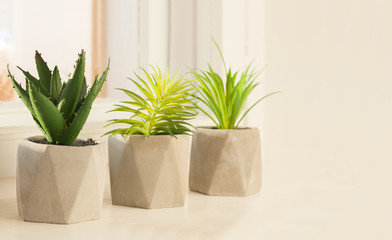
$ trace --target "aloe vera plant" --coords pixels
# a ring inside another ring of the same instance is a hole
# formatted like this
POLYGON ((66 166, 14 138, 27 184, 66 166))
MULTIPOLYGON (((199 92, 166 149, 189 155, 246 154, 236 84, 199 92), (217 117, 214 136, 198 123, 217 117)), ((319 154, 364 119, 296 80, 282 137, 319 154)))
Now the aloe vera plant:
POLYGON ((122 104, 117 104, 112 111, 128 112, 132 115, 126 119, 112 119, 108 125, 120 123, 130 124, 129 128, 120 128, 109 131, 105 134, 111 135, 120 134, 125 138, 130 135, 144 135, 148 138, 151 135, 170 135, 175 137, 176 134, 190 134, 194 128, 188 121, 194 118, 197 114, 193 101, 195 90, 190 81, 183 78, 178 79, 178 73, 171 77, 168 69, 166 74, 163 74, 159 67, 155 68, 151 66, 152 74, 148 73, 144 68, 140 68, 145 75, 145 79, 135 73, 137 80, 129 78, 141 93, 140 95, 132 91, 125 89, 118 89, 126 94, 131 99, 128 101, 121 101, 122 104))
POLYGON ((267 97, 276 93, 275 91, 260 98, 243 113, 248 96, 255 88, 259 83, 254 82, 262 72, 251 69, 252 63, 250 63, 242 73, 236 72, 232 72, 231 68, 227 69, 223 55, 218 45, 214 39, 212 39, 218 50, 222 60, 225 70, 225 76, 222 77, 212 69, 211 64, 206 72, 202 70, 198 71, 190 70, 199 84, 197 88, 199 95, 197 98, 202 103, 212 112, 213 116, 198 104, 198 108, 215 123, 216 127, 220 129, 235 129, 254 106, 267 97), (225 77, 225 82, 221 79, 225 77))
POLYGON ((30 112, 34 120, 45 137, 48 142, 61 145, 72 145, 85 123, 90 112, 92 104, 103 85, 106 79, 109 68, 109 62, 104 72, 98 81, 97 77, 88 92, 85 76, 85 52, 82 50, 76 62, 74 72, 69 80, 64 83, 62 83, 57 65, 51 72, 46 62, 36 50, 35 57, 36 66, 39 78, 34 77, 28 72, 18 67, 23 73, 26 79, 26 88, 24 89, 15 79, 8 68, 8 75, 16 92, 30 112))

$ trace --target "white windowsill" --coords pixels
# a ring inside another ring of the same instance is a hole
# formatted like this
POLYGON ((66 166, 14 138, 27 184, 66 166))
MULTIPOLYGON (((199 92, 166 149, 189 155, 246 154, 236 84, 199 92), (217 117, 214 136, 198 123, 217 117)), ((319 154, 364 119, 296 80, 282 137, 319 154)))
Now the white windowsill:
POLYGON ((100 220, 91 221, 72 225, 61 225, 25 222, 18 217, 15 182, 15 178, 0 178, 0 239, 14 240, 21 239, 59 240, 72 239, 114 239, 118 240, 139 239, 249 239, 278 239, 303 240, 326 239, 391 239, 390 224, 390 212, 388 212, 388 199, 380 200, 377 195, 369 194, 375 191, 372 185, 363 184, 358 180, 321 171, 309 166, 300 166, 296 164, 285 164, 281 161, 263 163, 262 171, 263 181, 261 193, 247 197, 221 197, 209 196, 189 191, 185 207, 150 210, 112 205, 110 195, 110 184, 106 185, 104 201, 100 220))

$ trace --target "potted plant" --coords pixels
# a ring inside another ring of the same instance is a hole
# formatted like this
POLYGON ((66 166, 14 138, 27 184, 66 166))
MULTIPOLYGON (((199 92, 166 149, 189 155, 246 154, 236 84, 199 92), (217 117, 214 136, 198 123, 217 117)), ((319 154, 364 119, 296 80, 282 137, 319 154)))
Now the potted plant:
POLYGON ((191 155, 189 184, 191 190, 211 195, 236 196, 245 196, 259 192, 261 185, 261 166, 260 136, 258 128, 242 128, 238 126, 250 110, 258 103, 265 98, 273 94, 271 93, 259 99, 245 111, 245 104, 249 95, 259 83, 255 82, 260 73, 251 69, 250 63, 242 73, 236 72, 232 72, 231 68, 227 69, 223 56, 215 40, 213 40, 218 50, 223 62, 225 69, 225 76, 222 77, 209 66, 209 70, 205 71, 195 71, 191 70, 198 83, 198 98, 204 107, 198 105, 199 109, 215 123, 215 127, 199 127, 193 136, 191 155), (225 82, 221 79, 225 78, 225 82))
POLYGON ((34 53, 39 78, 35 78, 28 72, 18 67, 23 73, 26 78, 26 89, 17 83, 8 68, 9 77, 14 88, 19 96, 30 112, 34 120, 44 136, 35 136, 22 140, 18 147, 16 180, 17 184, 17 198, 19 214, 25 221, 67 224, 95 219, 99 218, 102 205, 107 160, 108 156, 106 142, 101 142, 90 139, 86 140, 76 139, 84 124, 89 114, 92 104, 106 79, 109 68, 109 64, 99 80, 96 79, 88 92, 84 75, 85 69, 85 53, 82 49, 76 62, 74 73, 66 83, 61 82, 59 71, 56 65, 52 72, 46 63, 38 52, 34 53))
POLYGON ((120 89, 131 99, 123 101, 111 111, 129 112, 131 117, 124 119, 113 119, 109 124, 128 124, 123 128, 114 129, 105 134, 110 134, 109 141, 109 163, 112 203, 116 205, 145 208, 160 208, 184 206, 188 185, 188 178, 190 154, 191 138, 189 134, 193 132, 193 127, 188 121, 194 118, 197 113, 193 104, 194 96, 194 89, 188 80, 182 78, 177 80, 178 73, 174 76, 170 75, 169 71, 164 75, 159 68, 151 67, 152 73, 148 73, 145 69, 141 69, 144 75, 144 79, 135 73, 136 79, 130 79, 140 92, 140 94, 124 89, 120 89))

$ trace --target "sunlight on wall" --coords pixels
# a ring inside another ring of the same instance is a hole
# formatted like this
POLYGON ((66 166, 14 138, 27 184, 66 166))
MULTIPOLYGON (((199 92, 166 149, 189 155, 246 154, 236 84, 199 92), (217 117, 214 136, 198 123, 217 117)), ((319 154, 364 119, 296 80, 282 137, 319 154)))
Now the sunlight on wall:
POLYGON ((5 66, 12 61, 11 54, 13 50, 13 43, 14 45, 13 36, 13 18, 14 6, 12 0, 4 0, 0 2, 0 101, 9 100, 14 98, 14 92, 10 83, 7 77, 8 74, 6 70, 5 66))
MULTIPOLYGON (((40 0, 33 1, 25 0, 15 0, 14 30, 15 41, 13 54, 14 56, 13 62, 36 75, 34 56, 34 51, 37 50, 42 53, 43 58, 47 61, 51 70, 56 63, 59 68, 62 78, 67 78, 68 74, 72 73, 74 64, 78 54, 83 48, 86 52, 86 58, 91 58, 91 49, 92 13, 91 1, 82 1, 74 0, 62 1, 40 0)), ((11 68, 18 81, 24 82, 22 76, 13 64, 11 68)), ((86 77, 90 79, 91 60, 86 61, 86 77)))

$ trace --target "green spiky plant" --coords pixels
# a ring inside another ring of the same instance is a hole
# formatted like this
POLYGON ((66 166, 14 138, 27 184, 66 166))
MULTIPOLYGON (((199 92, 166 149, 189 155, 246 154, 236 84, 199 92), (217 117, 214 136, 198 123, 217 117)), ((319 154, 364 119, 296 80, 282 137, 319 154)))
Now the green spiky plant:
POLYGON ((46 63, 36 50, 35 57, 36 66, 39 78, 37 79, 28 72, 18 67, 23 73, 26 79, 26 90, 17 82, 8 67, 8 75, 15 90, 30 112, 34 120, 42 132, 49 143, 63 145, 72 145, 85 123, 90 112, 92 104, 103 85, 106 79, 109 68, 109 62, 104 72, 99 80, 95 76, 95 81, 88 92, 86 82, 84 75, 85 71, 85 52, 82 50, 76 62, 74 72, 70 79, 65 83, 61 82, 59 71, 56 65, 52 72, 46 63))
POLYGON ((218 129, 236 129, 247 114, 254 106, 267 97, 278 92, 269 93, 259 99, 243 113, 248 96, 255 88, 259 83, 254 82, 262 72, 260 71, 252 70, 251 67, 253 62, 249 64, 243 72, 239 75, 239 71, 233 73, 230 68, 227 70, 226 64, 220 48, 214 39, 212 39, 220 54, 225 70, 225 82, 223 81, 221 76, 212 69, 211 65, 209 65, 209 71, 204 71, 202 70, 198 71, 190 70, 196 79, 199 85, 197 88, 199 95, 198 100, 211 110, 212 115, 208 113, 205 109, 198 104, 198 108, 201 111, 213 121, 218 129))
POLYGON ((120 123, 131 125, 127 128, 120 128, 112 130, 106 133, 110 135, 120 134, 125 138, 131 135, 145 135, 147 139, 150 135, 169 135, 174 136, 178 134, 190 134, 195 129, 188 121, 194 118, 197 114, 194 105, 194 96, 195 90, 190 81, 183 78, 178 79, 178 73, 171 77, 168 69, 166 75, 160 71, 159 67, 155 68, 151 66, 152 74, 148 73, 144 68, 140 68, 144 74, 145 79, 135 73, 137 80, 129 78, 141 93, 140 95, 126 89, 118 89, 126 94, 131 99, 128 101, 121 101, 122 104, 115 105, 114 111, 127 112, 133 115, 126 119, 112 119, 108 125, 120 123))

